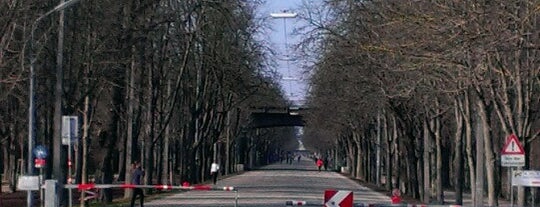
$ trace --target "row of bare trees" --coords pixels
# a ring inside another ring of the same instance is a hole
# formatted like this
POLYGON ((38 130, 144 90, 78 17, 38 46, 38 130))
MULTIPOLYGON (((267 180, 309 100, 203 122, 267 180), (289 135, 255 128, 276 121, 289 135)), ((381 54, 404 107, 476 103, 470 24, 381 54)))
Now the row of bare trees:
MULTIPOLYGON (((505 0, 483 1, 433 0, 429 1, 404 0, 400 1, 376 0, 360 1, 348 0, 330 0, 305 5, 304 17, 308 25, 298 31, 306 37, 298 47, 303 57, 307 57, 305 64, 312 77, 308 103, 311 109, 305 139, 334 143, 334 147, 326 149, 347 159, 344 163, 353 175, 368 182, 386 185, 387 190, 398 188, 407 194, 428 203, 433 202, 444 203, 444 189, 453 188, 457 195, 455 203, 462 204, 464 192, 471 192, 475 201, 478 195, 487 196, 488 206, 496 206, 500 197, 509 198, 510 193, 507 169, 500 166, 500 153, 506 137, 511 134, 517 135, 525 148, 526 160, 524 169, 539 170, 540 122, 540 13, 538 0, 505 0)), ((517 206, 523 206, 536 197, 529 188, 518 187, 517 206)))
MULTIPOLYGON (((221 163, 224 174, 236 172, 238 163, 250 167, 268 163, 275 154, 293 147, 289 141, 294 132, 285 128, 248 130, 250 106, 284 106, 288 105, 270 69, 268 43, 257 38, 266 28, 264 19, 254 13, 261 2, 233 0, 214 1, 210 0, 111 0, 83 1, 65 10, 65 24, 59 24, 59 14, 50 15, 37 24, 33 51, 29 51, 31 26, 38 17, 58 5, 61 1, 8 0, 0 2, 0 117, 0 175, 15 189, 16 176, 26 173, 28 134, 28 71, 31 52, 36 55, 36 144, 49 148, 45 177, 66 181, 67 146, 56 146, 54 140, 60 139, 60 115, 76 115, 80 121, 80 136, 73 148, 74 176, 77 183, 87 183, 92 176, 99 183, 130 181, 130 163, 140 160, 146 171, 145 184, 163 183, 176 184, 186 181, 193 183, 201 182, 208 178, 208 169, 213 159, 221 163), (63 53, 59 66, 64 70, 57 70, 56 62, 58 52, 63 53), (63 39, 63 46, 56 46, 59 38, 63 39), (63 28, 64 33, 59 33, 57 28, 63 28)), ((111 191, 106 189, 103 200, 108 203, 113 199, 111 191)))

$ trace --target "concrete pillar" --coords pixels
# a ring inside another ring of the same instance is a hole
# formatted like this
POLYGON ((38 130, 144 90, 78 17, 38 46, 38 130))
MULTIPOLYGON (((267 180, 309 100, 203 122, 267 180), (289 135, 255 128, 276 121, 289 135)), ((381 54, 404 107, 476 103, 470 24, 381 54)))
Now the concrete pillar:
POLYGON ((58 181, 56 180, 46 180, 45 183, 45 207, 59 207, 58 197, 57 195, 59 191, 58 186, 58 181))

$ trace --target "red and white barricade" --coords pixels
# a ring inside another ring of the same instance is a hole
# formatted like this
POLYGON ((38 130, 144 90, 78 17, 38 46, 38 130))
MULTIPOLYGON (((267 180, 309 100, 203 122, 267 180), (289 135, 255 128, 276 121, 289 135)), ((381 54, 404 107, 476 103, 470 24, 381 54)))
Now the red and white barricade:
POLYGON ((293 200, 289 201, 286 201, 286 206, 306 206, 307 204, 307 202, 305 201, 300 201, 293 200))
POLYGON ((117 188, 127 189, 142 188, 154 189, 163 190, 198 190, 219 191, 236 191, 234 187, 227 186, 225 187, 214 187, 206 185, 183 186, 165 185, 144 185, 122 184, 99 184, 90 183, 86 184, 67 184, 63 186, 67 189, 89 190, 94 189, 117 188))
POLYGON ((238 206, 238 192, 236 188, 231 186, 219 187, 215 187, 207 185, 196 185, 190 186, 185 184, 180 186, 170 185, 144 185, 122 184, 101 184, 89 183, 87 184, 68 184, 64 185, 64 188, 69 189, 77 189, 84 192, 89 194, 90 198, 84 198, 85 201, 91 199, 96 198, 98 195, 90 190, 99 189, 107 189, 114 188, 129 189, 140 188, 147 189, 168 190, 173 190, 196 191, 235 191, 235 206, 238 206))

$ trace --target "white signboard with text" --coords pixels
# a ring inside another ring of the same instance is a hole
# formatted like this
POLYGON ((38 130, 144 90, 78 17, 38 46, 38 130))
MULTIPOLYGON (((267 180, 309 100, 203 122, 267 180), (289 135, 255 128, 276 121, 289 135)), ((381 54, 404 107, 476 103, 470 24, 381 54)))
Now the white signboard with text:
POLYGON ((521 186, 536 187, 540 187, 540 171, 522 170, 524 171, 519 170, 518 171, 514 171, 512 177, 512 186, 521 186))

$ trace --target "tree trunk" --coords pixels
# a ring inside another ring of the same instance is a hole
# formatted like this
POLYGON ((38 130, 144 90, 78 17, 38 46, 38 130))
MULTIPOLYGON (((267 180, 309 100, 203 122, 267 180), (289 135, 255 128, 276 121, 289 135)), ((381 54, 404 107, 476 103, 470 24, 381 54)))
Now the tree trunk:
MULTIPOLYGON (((83 126, 82 141, 82 156, 81 163, 82 161, 81 170, 81 182, 79 183, 86 184, 88 181, 87 175, 88 169, 87 170, 88 163, 88 141, 90 122, 90 111, 89 113, 90 97, 86 95, 84 100, 83 123, 82 128, 83 126)), ((84 191, 81 191, 81 195, 80 198, 84 201, 85 195, 84 191)), ((88 86, 89 80, 88 76, 86 76, 85 81, 86 86, 88 86)), ((86 202, 80 202, 81 206, 81 207, 85 207, 86 202)), ((85 72, 89 72, 89 68, 87 68, 85 72)))
POLYGON ((229 111, 226 111, 226 121, 225 128, 226 126, 225 133, 226 138, 225 147, 225 167, 224 172, 227 176, 230 172, 230 170, 232 166, 231 163, 231 149, 230 147, 232 143, 230 138, 231 136, 231 113, 233 112, 229 111))
MULTIPOLYGON (((168 174, 170 173, 169 170, 170 157, 169 153, 170 143, 170 126, 168 123, 164 123, 167 124, 165 131, 164 138, 164 144, 162 147, 163 154, 162 161, 162 168, 161 166, 162 172, 162 178, 161 182, 164 184, 172 184, 172 181, 167 178, 169 178, 168 174)), ((172 95, 170 79, 168 80, 167 81, 167 97, 171 97, 172 95)))
POLYGON ((437 154, 436 149, 437 141, 435 137, 435 118, 434 120, 433 118, 429 120, 429 128, 430 138, 429 136, 430 142, 430 161, 429 159, 431 173, 430 180, 430 193, 433 199, 438 202, 438 198, 437 191, 439 187, 436 185, 438 185, 437 180, 437 154))
POLYGON ((390 129, 386 113, 382 113, 385 114, 383 122, 384 134, 384 136, 383 136, 386 141, 386 152, 385 161, 386 181, 386 189, 387 191, 391 191, 393 186, 392 185, 393 175, 392 171, 393 167, 392 158, 393 153, 392 152, 392 146, 393 140, 391 137, 390 129))
POLYGON ((358 133, 355 131, 353 131, 353 137, 354 143, 356 146, 355 166, 354 171, 355 172, 354 175, 356 178, 363 179, 363 173, 362 164, 365 157, 363 157, 362 146, 362 136, 358 133))
POLYGON ((427 119, 423 123, 423 136, 424 140, 423 145, 423 167, 424 171, 423 180, 423 202, 426 203, 430 203, 431 201, 431 175, 430 162, 431 158, 430 157, 431 141, 429 129, 429 124, 427 119))
MULTIPOLYGON (((103 161, 102 160, 103 165, 101 169, 103 178, 102 179, 102 183, 107 184, 113 183, 115 171, 114 167, 115 165, 114 160, 116 154, 118 150, 116 146, 119 138, 120 122, 120 114, 116 112, 111 115, 112 117, 110 121, 110 128, 104 133, 100 139, 105 144, 104 148, 106 148, 105 155, 103 161)), ((114 87, 112 97, 114 107, 120 107, 123 102, 122 89, 121 87, 114 87)), ((112 189, 104 189, 104 199, 107 204, 113 201, 113 194, 112 189)), ((119 86, 122 84, 117 84, 119 86)))
POLYGON ((454 104, 454 112, 456 124, 456 129, 454 141, 455 146, 454 147, 454 188, 456 196, 455 201, 456 205, 463 205, 463 185, 464 181, 463 152, 463 134, 464 128, 463 114, 459 111, 463 110, 459 98, 460 97, 455 97, 454 104))
MULTIPOLYGON (((58 188, 61 189, 58 195, 58 200, 60 204, 64 206, 68 204, 67 195, 67 190, 64 189, 63 186, 66 182, 66 178, 72 175, 67 175, 66 154, 66 148, 62 144, 61 140, 62 120, 63 111, 62 108, 63 79, 63 50, 64 28, 64 12, 62 9, 60 12, 58 33, 56 63, 56 81, 55 88, 54 119, 54 128, 53 137, 54 147, 53 158, 54 156, 53 168, 55 179, 57 179, 59 184, 58 188)), ((60 4, 64 2, 64 0, 60 0, 60 4)))
MULTIPOLYGON (((355 151, 353 143, 352 137, 347 137, 344 139, 347 139, 347 162, 346 164, 348 171, 347 173, 353 174, 354 177, 354 175, 355 155, 355 151)), ((351 136, 353 136, 352 134, 351 136)))
MULTIPOLYGON (((113 162, 112 162, 114 154, 114 148, 116 140, 115 134, 111 132, 115 130, 117 122, 113 117, 112 124, 113 126, 107 131, 101 133, 99 140, 106 140, 104 142, 105 146, 101 146, 105 148, 105 155, 103 158, 101 168, 101 176, 100 183, 105 184, 111 184, 113 181, 113 162)), ((113 199, 112 189, 108 188, 103 189, 103 203, 111 203, 113 199)))
POLYGON ((467 161, 469 168, 469 173, 471 197, 472 200, 475 201, 475 194, 476 196, 474 185, 476 182, 475 172, 476 172, 475 162, 475 158, 473 152, 473 137, 472 135, 473 131, 472 120, 472 116, 470 112, 471 106, 469 99, 469 94, 466 90, 464 97, 463 104, 463 111, 462 111, 464 119, 465 125, 466 148, 467 161))
MULTIPOLYGON (((441 120, 440 116, 436 116, 434 122, 435 142, 436 156, 435 154, 436 160, 436 177, 435 181, 436 185, 436 197, 439 204, 444 204, 444 194, 443 190, 442 173, 442 147, 441 126, 441 120)), ((437 112, 440 113, 440 111, 437 112)))
MULTIPOLYGON (((131 183, 132 176, 131 173, 132 164, 134 157, 133 151, 133 147, 137 140, 134 136, 133 131, 133 126, 134 118, 133 114, 134 112, 135 92, 135 65, 136 65, 134 56, 131 56, 130 61, 130 67, 126 69, 126 84, 127 96, 126 103, 127 101, 126 124, 126 130, 125 163, 125 183, 131 183)), ((127 188, 124 192, 124 198, 127 199, 132 196, 133 190, 127 188)), ((131 46, 131 54, 135 54, 135 46, 131 46)))
MULTIPOLYGON (((145 185, 152 185, 155 167, 154 152, 155 146, 154 141, 156 138, 155 128, 156 126, 155 120, 156 110, 156 100, 157 98, 154 91, 155 87, 154 82, 155 74, 152 66, 147 66, 147 65, 143 58, 142 65, 147 67, 148 74, 147 75, 146 98, 147 103, 146 104, 146 119, 145 123, 147 124, 145 136, 143 139, 144 141, 144 150, 145 148, 144 157, 145 179, 145 185)), ((142 45, 143 51, 146 50, 144 42, 142 45)), ((149 188, 148 191, 153 192, 149 188)))
POLYGON ((497 196, 495 190, 496 190, 495 185, 496 184, 495 179, 495 158, 493 150, 491 133, 490 122, 490 117, 489 112, 485 103, 482 99, 477 100, 477 105, 479 109, 480 121, 482 122, 482 126, 483 134, 484 144, 486 175, 488 187, 488 206, 497 206, 498 204, 497 196))
POLYGON ((400 186, 401 166, 402 166, 400 162, 401 161, 400 157, 399 139, 398 128, 396 118, 395 116, 392 116, 392 126, 393 128, 392 133, 393 139, 392 137, 393 142, 394 154, 394 163, 395 177, 395 181, 393 185, 392 184, 393 188, 399 188, 400 186))
POLYGON ((365 158, 364 156, 363 158, 363 153, 361 150, 361 143, 358 143, 357 141, 357 148, 356 165, 356 178, 361 179, 365 178, 364 177, 363 170, 363 162, 365 158))
MULTIPOLYGON (((0 171, 0 194, 4 193, 2 191, 3 181, 3 176, 1 176, 5 174, 5 169, 6 167, 4 157, 5 153, 4 152, 5 147, 4 146, 2 143, 1 141, 0 144, 0 169, 3 169, 1 170, 0 171)), ((1 57, 0 60, 1 62, 1 57)), ((0 202, 1 204, 1 200, 0 202)))
POLYGON ((375 180, 376 185, 380 187, 381 185, 381 151, 382 145, 381 140, 382 134, 381 129, 382 131, 381 124, 381 110, 378 110, 377 115, 377 121, 376 140, 376 144, 375 146, 376 152, 375 173, 376 171, 375 180))

